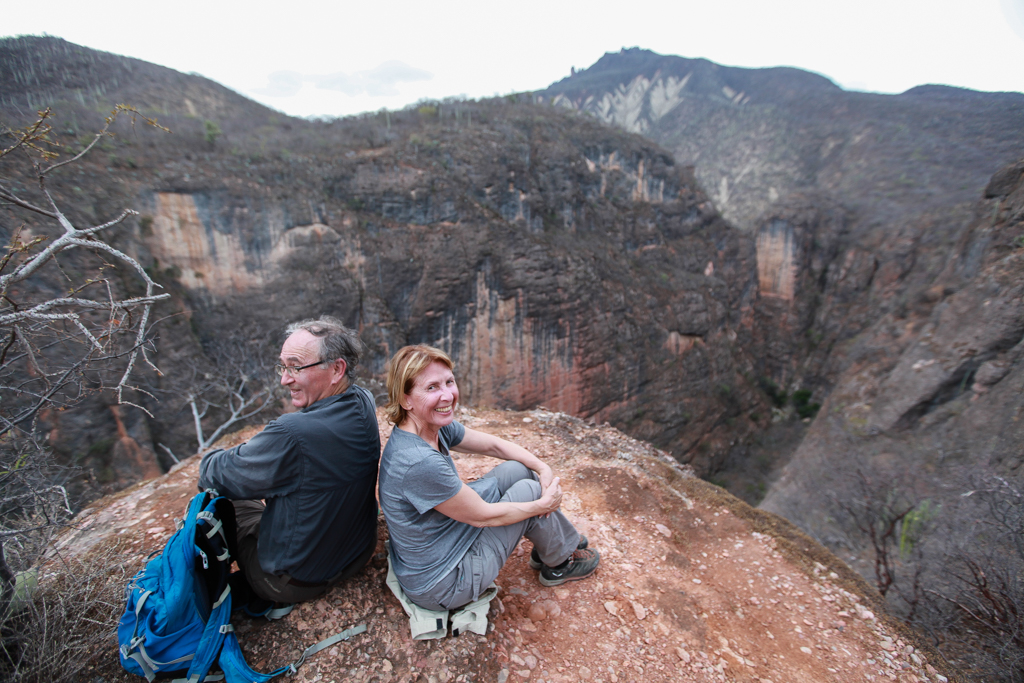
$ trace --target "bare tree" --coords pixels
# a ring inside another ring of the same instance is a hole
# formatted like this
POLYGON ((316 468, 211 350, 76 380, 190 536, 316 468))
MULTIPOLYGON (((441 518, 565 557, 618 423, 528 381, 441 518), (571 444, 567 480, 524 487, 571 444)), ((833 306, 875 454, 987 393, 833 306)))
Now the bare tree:
MULTIPOLYGON (((210 362, 206 370, 196 369, 186 391, 186 404, 191 413, 199 452, 205 451, 230 429, 239 426, 274 405, 278 383, 270 370, 266 333, 257 327, 245 326, 222 334, 204 345, 204 356, 210 362)), ((165 446, 164 448, 173 459, 178 460, 165 446)))
POLYGON ((121 117, 159 127, 156 121, 143 116, 133 107, 118 104, 88 145, 61 161, 61 153, 68 151, 55 138, 50 109, 41 111, 33 124, 19 130, 0 126, 0 217, 8 226, 0 225, 10 240, 0 258, 0 592, 0 621, 7 618, 15 571, 31 564, 48 533, 71 513, 61 475, 55 470, 39 426, 49 412, 70 408, 92 393, 111 392, 118 403, 139 407, 132 397, 138 389, 134 379, 140 362, 159 372, 146 354, 152 306, 171 295, 156 293, 158 286, 135 259, 113 245, 104 236, 137 212, 126 208, 111 220, 78 226, 58 200, 60 193, 51 187, 51 178, 64 167, 81 161, 104 137, 112 136, 111 126, 121 117), (135 288, 135 296, 124 293, 135 288))
POLYGON ((232 374, 224 373, 206 377, 204 381, 197 384, 187 399, 193 417, 199 452, 203 451, 211 447, 228 429, 253 417, 271 405, 273 398, 273 388, 257 378, 248 376, 244 371, 240 370, 232 374), (207 435, 202 422, 209 415, 218 417, 211 433, 207 435))
MULTIPOLYGON (((863 467, 857 467, 847 487, 830 494, 831 502, 845 521, 853 526, 869 543, 873 551, 876 588, 883 597, 896 585, 899 567, 904 559, 909 558, 916 548, 919 554, 921 542, 932 514, 929 500, 919 500, 892 482, 893 478, 885 474, 870 473, 863 467)), ((920 597, 920 571, 914 571, 911 593, 902 595, 913 609, 920 597)))
POLYGON ((955 535, 956 540, 942 564, 945 589, 927 591, 953 608, 955 620, 950 631, 971 642, 992 660, 988 667, 1002 678, 1015 681, 1024 680, 1024 492, 1016 485, 999 476, 989 476, 975 482, 974 488, 962 495, 974 505, 963 505, 959 511, 962 520, 970 520, 955 535))

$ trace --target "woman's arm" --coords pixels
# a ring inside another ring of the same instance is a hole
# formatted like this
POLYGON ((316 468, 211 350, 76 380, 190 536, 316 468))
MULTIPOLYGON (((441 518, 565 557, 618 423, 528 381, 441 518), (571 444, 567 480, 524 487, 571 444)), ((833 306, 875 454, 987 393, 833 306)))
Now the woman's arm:
POLYGON ((554 478, 549 486, 545 488, 540 498, 534 501, 524 502, 509 502, 487 503, 469 486, 463 485, 457 494, 448 500, 435 506, 435 510, 455 520, 476 527, 489 527, 510 525, 538 515, 546 515, 558 509, 560 505, 562 494, 558 478, 554 478))
POLYGON ((484 432, 466 428, 462 441, 452 449, 459 452, 480 454, 506 460, 513 460, 521 463, 538 474, 542 488, 547 489, 555 478, 550 467, 529 451, 513 443, 484 432))

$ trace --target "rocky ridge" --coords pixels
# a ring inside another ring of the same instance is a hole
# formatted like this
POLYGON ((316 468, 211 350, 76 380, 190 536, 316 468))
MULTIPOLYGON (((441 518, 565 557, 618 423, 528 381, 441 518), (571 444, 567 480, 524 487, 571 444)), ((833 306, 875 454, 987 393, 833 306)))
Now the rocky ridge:
MULTIPOLYGON (((302 605, 280 623, 235 618, 248 661, 262 671, 292 660, 309 643, 363 622, 369 631, 315 656, 299 670, 298 681, 538 682, 701 681, 815 681, 884 680, 945 682, 921 643, 888 620, 871 590, 837 559, 781 519, 752 509, 728 494, 696 478, 667 454, 610 428, 541 409, 526 413, 461 409, 461 419, 470 426, 513 439, 547 460, 566 483, 564 510, 603 553, 599 572, 588 580, 552 589, 541 588, 528 565, 530 542, 524 541, 498 577, 501 592, 493 603, 487 636, 465 635, 432 642, 412 642, 401 606, 385 587, 386 561, 381 551, 361 575, 317 601, 302 605)), ((174 520, 195 491, 199 455, 164 475, 97 502, 77 518, 76 528, 58 541, 57 551, 66 561, 118 542, 127 568, 137 567, 174 532, 174 520)), ((127 680, 112 649, 96 653, 88 675, 108 681, 127 680)), ((487 458, 461 455, 456 463, 465 480, 476 478, 494 463, 487 458)), ((251 430, 224 439, 222 446, 241 441, 255 432, 251 430)))
POLYGON ((923 85, 896 96, 846 91, 819 74, 786 67, 752 69, 723 66, 703 59, 689 59, 632 48, 606 54, 592 66, 533 94, 540 101, 589 113, 611 124, 646 136, 671 150, 680 164, 694 164, 698 179, 727 220, 745 230, 759 229, 767 209, 796 193, 825 194, 851 208, 863 230, 894 222, 923 210, 973 201, 994 171, 1015 160, 1024 141, 1024 93, 982 93, 947 86, 923 85))

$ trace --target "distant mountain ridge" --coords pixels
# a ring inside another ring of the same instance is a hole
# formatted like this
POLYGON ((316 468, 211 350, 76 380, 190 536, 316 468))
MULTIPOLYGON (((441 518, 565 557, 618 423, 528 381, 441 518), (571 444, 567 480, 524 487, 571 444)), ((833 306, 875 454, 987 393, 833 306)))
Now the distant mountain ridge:
POLYGON ((17 112, 26 117, 55 101, 73 101, 83 105, 101 102, 108 110, 116 98, 157 115, 179 114, 224 120, 245 117, 253 124, 266 123, 268 119, 285 116, 205 77, 183 73, 141 60, 83 47, 53 36, 19 36, 0 40, 0 109, 17 112))
POLYGON ((922 85, 897 96, 845 91, 821 75, 786 67, 755 69, 722 66, 706 60, 660 55, 650 51, 633 48, 605 55, 592 66, 535 93, 538 100, 587 112, 606 122, 646 136, 673 151, 679 163, 695 165, 697 177, 725 217, 743 230, 753 230, 762 215, 794 193, 825 192, 854 211, 855 223, 905 219, 907 213, 974 200, 993 172, 1014 161, 1024 146, 1024 93, 984 93, 944 86, 922 85))

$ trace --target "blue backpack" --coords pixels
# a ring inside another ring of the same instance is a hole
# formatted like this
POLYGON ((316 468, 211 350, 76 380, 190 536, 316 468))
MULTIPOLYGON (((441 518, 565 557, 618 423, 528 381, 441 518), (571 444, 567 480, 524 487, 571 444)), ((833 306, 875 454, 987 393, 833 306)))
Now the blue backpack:
POLYGON ((175 678, 189 683, 224 680, 228 683, 263 683, 283 673, 294 672, 308 656, 339 641, 366 630, 365 625, 350 629, 308 648, 297 662, 266 674, 258 673, 247 665, 230 621, 232 608, 230 587, 228 583, 234 539, 234 509, 230 501, 210 489, 192 498, 186 515, 160 554, 149 561, 144 569, 133 577, 126 588, 127 606, 117 626, 121 665, 129 672, 146 677, 151 682, 157 678, 175 678), (210 673, 216 661, 220 673, 210 673))

